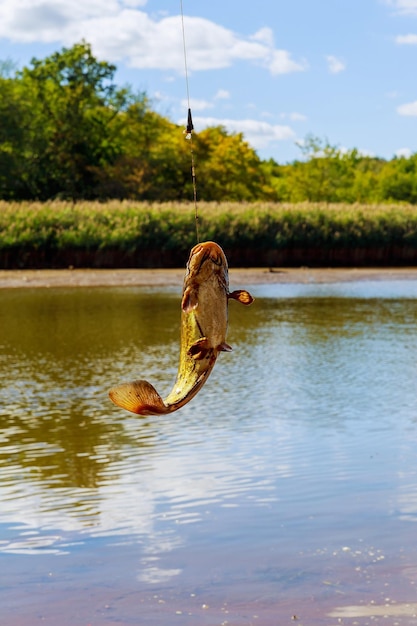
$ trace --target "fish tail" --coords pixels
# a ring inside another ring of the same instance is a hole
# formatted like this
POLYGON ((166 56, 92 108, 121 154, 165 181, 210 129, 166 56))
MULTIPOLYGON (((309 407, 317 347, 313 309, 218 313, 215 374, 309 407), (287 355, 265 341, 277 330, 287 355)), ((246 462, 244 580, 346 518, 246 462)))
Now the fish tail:
POLYGON ((170 412, 170 410, 154 387, 148 382, 144 380, 139 380, 128 383, 124 383, 111 388, 109 392, 109 396, 113 403, 120 407, 125 409, 133 413, 141 415, 160 415, 170 412))

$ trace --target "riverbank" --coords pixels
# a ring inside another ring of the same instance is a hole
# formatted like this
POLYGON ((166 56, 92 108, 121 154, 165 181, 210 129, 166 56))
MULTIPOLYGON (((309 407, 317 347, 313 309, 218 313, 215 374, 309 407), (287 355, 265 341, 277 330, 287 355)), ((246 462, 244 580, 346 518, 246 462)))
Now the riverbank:
MULTIPOLYGON (((181 288, 184 276, 184 268, 176 269, 73 269, 51 270, 0 270, 0 289, 11 288, 92 287, 119 287, 154 286, 158 287, 177 286, 181 288)), ((230 268, 230 282, 232 286, 260 284, 289 283, 327 283, 378 280, 417 280, 417 268, 256 268, 230 268)))
MULTIPOLYGON (((232 267, 332 267, 336 268, 417 267, 417 206, 398 204, 378 205, 310 203, 289 204, 281 203, 199 203, 199 240, 214 240, 222 246, 232 267)), ((0 202, 0 269, 92 268, 103 269, 129 268, 158 269, 181 267, 195 241, 194 209, 188 204, 174 203, 154 204, 111 201, 107 203, 82 202, 75 204, 60 202, 38 203, 14 203, 0 202)))

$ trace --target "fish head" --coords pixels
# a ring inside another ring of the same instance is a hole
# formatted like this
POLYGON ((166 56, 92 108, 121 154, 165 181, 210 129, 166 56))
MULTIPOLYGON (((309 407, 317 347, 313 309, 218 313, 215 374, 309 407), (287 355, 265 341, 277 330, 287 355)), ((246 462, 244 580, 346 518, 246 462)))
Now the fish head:
POLYGON ((213 274, 217 275, 221 283, 227 287, 228 283, 228 266, 226 257, 221 247, 216 243, 212 241, 208 241, 199 243, 192 248, 187 264, 187 272, 186 279, 189 278, 195 279, 200 284, 211 278, 213 274))

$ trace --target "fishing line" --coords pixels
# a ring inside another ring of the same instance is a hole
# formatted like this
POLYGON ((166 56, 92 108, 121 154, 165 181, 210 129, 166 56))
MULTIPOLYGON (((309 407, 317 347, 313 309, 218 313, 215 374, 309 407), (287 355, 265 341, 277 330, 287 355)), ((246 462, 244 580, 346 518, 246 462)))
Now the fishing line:
POLYGON ((195 167, 193 145, 192 140, 193 126, 191 109, 190 104, 190 97, 187 59, 186 42, 184 21, 183 2, 184 1, 180 0, 181 19, 182 27, 183 50, 185 73, 186 84, 187 102, 188 106, 187 123, 185 134, 186 139, 190 141, 191 169, 191 175, 193 187, 193 194, 196 235, 197 243, 200 243, 199 232, 199 221, 197 197, 197 189, 195 167))

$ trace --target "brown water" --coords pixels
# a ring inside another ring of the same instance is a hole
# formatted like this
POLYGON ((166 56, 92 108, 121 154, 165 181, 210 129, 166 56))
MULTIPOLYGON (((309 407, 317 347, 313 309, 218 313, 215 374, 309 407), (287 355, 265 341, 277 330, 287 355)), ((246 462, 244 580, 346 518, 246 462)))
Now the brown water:
POLYGON ((122 625, 165 626, 259 625, 304 624, 417 624, 417 282, 411 281, 322 285, 281 285, 252 287, 257 302, 248 309, 231 302, 229 340, 235 351, 221 356, 206 386, 192 402, 173 416, 140 418, 112 406, 106 390, 115 383, 146 376, 163 395, 175 379, 179 346, 179 291, 137 289, 7 290, 0 291, 0 626, 93 626, 122 625))

